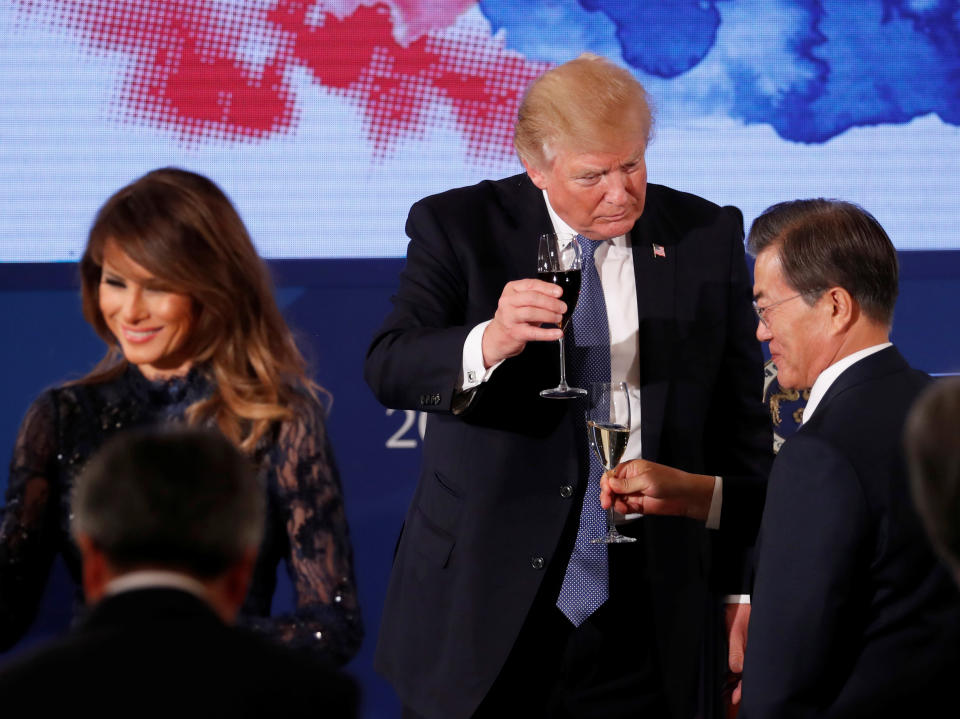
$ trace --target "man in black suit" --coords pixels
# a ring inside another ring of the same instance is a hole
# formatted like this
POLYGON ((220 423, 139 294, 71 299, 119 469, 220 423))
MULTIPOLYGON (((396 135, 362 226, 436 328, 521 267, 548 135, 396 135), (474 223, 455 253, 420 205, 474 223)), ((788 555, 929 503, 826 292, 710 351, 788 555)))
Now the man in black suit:
POLYGON ((960 376, 937 381, 922 394, 911 410, 906 427, 905 440, 909 463, 912 495, 929 537, 938 553, 951 570, 956 581, 960 584, 960 376))
POLYGON ((520 108, 514 143, 527 173, 431 196, 413 205, 405 228, 411 239, 393 310, 373 339, 366 362, 366 379, 383 405, 429 411, 420 479, 397 547, 377 649, 376 667, 394 684, 408 716, 449 719, 471 716, 652 716, 682 719, 713 710, 719 695, 719 665, 726 662, 720 626, 722 594, 742 591, 736 566, 742 525, 726 508, 760 503, 771 451, 771 430, 762 406, 761 354, 754 336, 740 212, 659 185, 647 185, 645 157, 652 122, 645 91, 627 71, 587 54, 545 73, 529 89, 520 108), (631 545, 590 545, 602 531, 597 466, 587 451, 583 400, 541 398, 539 391, 558 383, 559 287, 536 280, 538 237, 554 231, 564 243, 576 235, 584 249, 583 290, 568 331, 567 359, 571 382, 625 380, 633 386, 633 426, 626 456, 644 456, 700 488, 703 501, 685 517, 642 517, 621 529, 640 540, 631 545), (640 635, 624 640, 624 624, 640 612, 640 635), (698 679, 706 675, 707 690, 698 696, 698 679), (587 356, 601 359, 585 370, 587 356))
POLYGON ((888 340, 899 282, 895 249, 877 220, 857 206, 834 200, 806 200, 777 204, 758 218, 750 231, 749 248, 756 257, 754 288, 758 338, 768 342, 782 387, 811 389, 800 429, 782 446, 771 471, 760 532, 759 553, 744 670, 741 719, 938 716, 943 706, 957 706, 955 683, 960 667, 960 596, 932 551, 911 503, 901 439, 908 410, 930 378, 909 366, 888 340))
POLYGON ((334 717, 356 717, 357 691, 353 681, 310 658, 232 626, 245 597, 264 526, 265 494, 248 462, 224 437, 211 431, 182 429, 122 434, 95 456, 78 480, 71 502, 73 532, 83 557, 82 585, 91 610, 68 637, 39 649, 0 670, 0 709, 11 716, 95 713, 104 716, 180 716, 251 717, 296 715, 334 717))

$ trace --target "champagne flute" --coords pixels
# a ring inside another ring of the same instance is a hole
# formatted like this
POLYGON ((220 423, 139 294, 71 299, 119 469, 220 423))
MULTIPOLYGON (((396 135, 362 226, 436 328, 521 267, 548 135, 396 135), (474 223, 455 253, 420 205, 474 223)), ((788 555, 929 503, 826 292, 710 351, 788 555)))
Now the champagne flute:
MULTIPOLYGON (((568 307, 560 322, 560 329, 565 330, 576 305, 581 285, 581 248, 576 238, 571 238, 570 243, 562 247, 555 233, 545 233, 539 237, 537 279, 558 285, 564 291, 560 298, 568 307)), ((575 398, 587 394, 586 390, 569 386, 566 381, 564 339, 562 335, 559 340, 560 362, 560 381, 558 386, 540 391, 540 396, 548 398, 575 398)))
MULTIPOLYGON (((629 388, 626 382, 592 383, 587 414, 587 427, 589 443, 600 463, 607 471, 617 466, 627 446, 630 434, 631 420, 629 388)), ((607 532, 604 536, 591 540, 591 543, 613 544, 635 542, 635 538, 622 535, 616 530, 614 509, 612 505, 607 511, 607 532)))

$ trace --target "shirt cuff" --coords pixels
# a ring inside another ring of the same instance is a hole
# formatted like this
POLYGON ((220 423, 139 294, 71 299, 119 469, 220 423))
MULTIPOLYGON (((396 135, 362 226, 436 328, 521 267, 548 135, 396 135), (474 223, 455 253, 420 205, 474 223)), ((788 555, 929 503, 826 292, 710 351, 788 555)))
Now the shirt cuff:
POLYGON ((482 347, 482 338, 485 330, 492 320, 488 320, 475 326, 467 336, 463 349, 461 374, 459 378, 458 387, 459 392, 466 392, 478 386, 489 379, 497 367, 501 364, 503 360, 496 363, 489 368, 484 367, 482 347))
POLYGON ((747 594, 742 594, 740 595, 726 595, 724 600, 726 604, 751 604, 751 595, 747 594))
POLYGON ((706 521, 706 528, 711 529, 718 529, 720 524, 722 505, 722 478, 716 475, 712 497, 706 521))

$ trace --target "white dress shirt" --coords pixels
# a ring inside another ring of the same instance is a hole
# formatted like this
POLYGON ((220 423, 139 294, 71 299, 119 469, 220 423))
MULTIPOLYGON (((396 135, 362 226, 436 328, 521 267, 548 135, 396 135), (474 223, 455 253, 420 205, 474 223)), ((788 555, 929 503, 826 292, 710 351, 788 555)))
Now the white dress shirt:
MULTIPOLYGON (((607 313, 611 346, 611 381, 625 381, 630 388, 631 430, 628 444, 621 461, 641 458, 641 412, 639 372, 639 327, 636 282, 631 244, 627 235, 621 235, 605 242, 595 249, 594 259, 604 295, 607 313)), ((491 319, 475 326, 468 335, 464 345, 459 390, 465 393, 490 379, 502 360, 488 368, 484 367, 482 348, 483 333, 491 319)), ((543 196, 555 232, 560 242, 565 245, 578 234, 553 210, 545 191, 543 196)), ((722 478, 716 477, 706 527, 713 529, 719 527, 722 499, 722 478)), ((636 519, 641 514, 628 514, 625 519, 636 519)), ((531 276, 536 268, 531 267, 531 276)))
POLYGON ((160 588, 176 589, 190 593, 207 602, 209 601, 207 588, 199 581, 183 573, 167 570, 150 569, 133 571, 123 574, 109 581, 105 587, 104 594, 109 596, 129 591, 160 588))

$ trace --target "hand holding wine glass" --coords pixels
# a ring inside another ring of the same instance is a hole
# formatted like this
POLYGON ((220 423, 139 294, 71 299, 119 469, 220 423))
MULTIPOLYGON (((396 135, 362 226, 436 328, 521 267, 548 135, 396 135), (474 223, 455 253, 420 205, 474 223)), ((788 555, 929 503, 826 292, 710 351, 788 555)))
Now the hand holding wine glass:
MULTIPOLYGON (((593 383, 591 387, 587 417, 587 427, 589 443, 601 464, 608 471, 614 469, 618 464, 628 444, 631 424, 631 411, 628 385, 624 382, 593 383)), ((622 535, 616 530, 614 509, 612 505, 607 509, 607 534, 591 541, 595 543, 627 543, 636 541, 635 538, 622 535)))
MULTIPOLYGON (((560 298, 567 306, 559 324, 561 330, 565 330, 576 306, 581 284, 581 248, 576 238, 572 238, 566 245, 561 244, 555 233, 546 233, 540 236, 537 267, 538 279, 559 286, 563 292, 560 298)), ((565 352, 564 339, 562 334, 558 340, 560 359, 560 382, 556 387, 542 390, 539 395, 548 398, 575 398, 587 394, 586 390, 568 385, 566 381, 565 352)))
POLYGON ((507 282, 502 291, 494 316, 485 329, 482 338, 482 353, 485 367, 490 367, 501 361, 520 354, 528 342, 552 342, 558 340, 564 332, 559 328, 564 322, 564 316, 572 315, 573 307, 563 301, 563 288, 556 284, 542 281, 531 277, 507 282))

